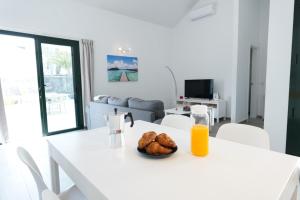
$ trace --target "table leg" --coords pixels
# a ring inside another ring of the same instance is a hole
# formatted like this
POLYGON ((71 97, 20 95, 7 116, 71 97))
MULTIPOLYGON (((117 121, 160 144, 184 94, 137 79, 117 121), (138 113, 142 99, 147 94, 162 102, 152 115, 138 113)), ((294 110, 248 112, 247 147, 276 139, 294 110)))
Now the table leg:
POLYGON ((59 194, 60 192, 60 185, 59 174, 59 170, 58 165, 55 160, 52 160, 54 159, 50 157, 50 166, 51 180, 51 184, 53 192, 56 192, 54 193, 59 194))
POLYGON ((298 200, 298 188, 297 186, 294 192, 291 200, 298 200))

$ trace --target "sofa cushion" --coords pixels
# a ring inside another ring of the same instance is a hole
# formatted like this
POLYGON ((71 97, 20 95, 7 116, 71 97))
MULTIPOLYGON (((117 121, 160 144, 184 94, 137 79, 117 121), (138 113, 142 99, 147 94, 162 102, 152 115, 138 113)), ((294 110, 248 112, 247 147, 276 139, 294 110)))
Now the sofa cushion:
POLYGON ((118 106, 124 107, 128 107, 128 99, 130 98, 125 98, 123 99, 115 97, 109 97, 108 100, 108 104, 118 106))
POLYGON ((100 95, 96 97, 94 97, 94 101, 98 103, 103 103, 107 104, 108 102, 108 100, 109 96, 100 95))
POLYGON ((155 119, 159 119, 164 117, 164 105, 162 101, 158 100, 144 100, 137 98, 130 98, 128 101, 128 107, 131 108, 143 110, 147 111, 151 111, 155 113, 155 119))

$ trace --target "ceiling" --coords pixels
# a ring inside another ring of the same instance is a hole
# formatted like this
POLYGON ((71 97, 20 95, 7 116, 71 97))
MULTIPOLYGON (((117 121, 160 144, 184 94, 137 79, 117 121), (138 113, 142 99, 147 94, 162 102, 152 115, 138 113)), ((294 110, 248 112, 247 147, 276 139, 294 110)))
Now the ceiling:
POLYGON ((93 6, 95 6, 107 10, 131 17, 146 21, 153 23, 158 24, 169 27, 175 26, 180 19, 193 7, 198 0, 76 0, 93 6))

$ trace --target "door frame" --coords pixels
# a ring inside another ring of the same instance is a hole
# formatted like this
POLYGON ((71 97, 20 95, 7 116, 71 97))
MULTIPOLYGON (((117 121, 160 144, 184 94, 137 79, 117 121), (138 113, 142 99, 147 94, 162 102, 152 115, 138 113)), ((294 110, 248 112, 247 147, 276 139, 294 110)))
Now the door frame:
POLYGON ((78 130, 84 129, 83 114, 82 95, 81 78, 80 55, 79 45, 79 41, 52 37, 32 34, 3 30, 0 29, 0 34, 23 37, 31 38, 35 40, 36 62, 37 73, 38 81, 38 87, 40 99, 40 111, 42 127, 42 132, 44 136, 54 135, 56 134, 78 130), (61 130, 53 132, 48 132, 47 119, 47 115, 46 102, 44 82, 43 69, 42 56, 41 43, 45 43, 50 44, 71 46, 72 48, 73 78, 74 96, 75 105, 76 123, 76 128, 61 130))

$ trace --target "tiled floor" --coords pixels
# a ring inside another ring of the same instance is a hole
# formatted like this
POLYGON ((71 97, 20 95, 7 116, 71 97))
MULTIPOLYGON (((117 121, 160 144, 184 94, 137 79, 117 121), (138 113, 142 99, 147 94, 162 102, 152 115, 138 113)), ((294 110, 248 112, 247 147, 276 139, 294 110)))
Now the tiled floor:
POLYGON ((251 118, 249 119, 244 122, 241 123, 246 124, 259 127, 262 128, 264 127, 264 120, 261 118, 251 118))
MULTIPOLYGON (((246 121, 241 123, 246 124, 259 127, 263 129, 264 123, 263 119, 259 118, 251 118, 246 121)), ((216 124, 212 127, 211 127, 210 131, 210 135, 211 137, 215 137, 219 128, 223 125, 227 123, 230 123, 230 120, 227 119, 227 120, 220 121, 220 123, 214 123, 216 124)))
MULTIPOLYGON (((24 140, 28 138, 28 137, 32 138, 36 138, 41 136, 42 129, 40 121, 40 109, 36 105, 36 103, 28 102, 24 103, 16 104, 5 106, 8 128, 10 131, 10 140, 24 140), (29 119, 27 115, 29 113, 31 113, 31 117, 29 119), (25 130, 28 134, 22 134, 25 130), (37 123, 31 123, 35 121, 37 123), (14 125, 18 123, 18 126, 14 125)), ((75 127, 76 123, 75 121, 74 108, 74 104, 72 100, 64 100, 64 101, 52 103, 52 104, 47 103, 48 108, 47 113, 48 127, 50 132, 53 131, 62 130, 75 127)))
MULTIPOLYGON (((16 147, 21 146, 25 147, 30 153, 33 157, 40 169, 45 181, 48 186, 50 185, 50 178, 49 165, 47 145, 45 138, 39 138, 34 141, 27 142, 25 141, 21 142, 17 142, 11 143, 7 145, 0 145, 0 200, 38 200, 37 189, 34 181, 29 171, 26 167, 18 158, 16 152, 16 147)), ((67 188, 72 185, 72 182, 62 170, 60 170, 61 180, 61 189, 63 190, 67 188)), ((215 136, 220 126, 230 121, 226 120, 220 123, 216 124, 211 130, 210 136, 215 136)), ((260 126, 263 124, 262 120, 252 119, 245 123, 250 124, 255 124, 260 126)))

